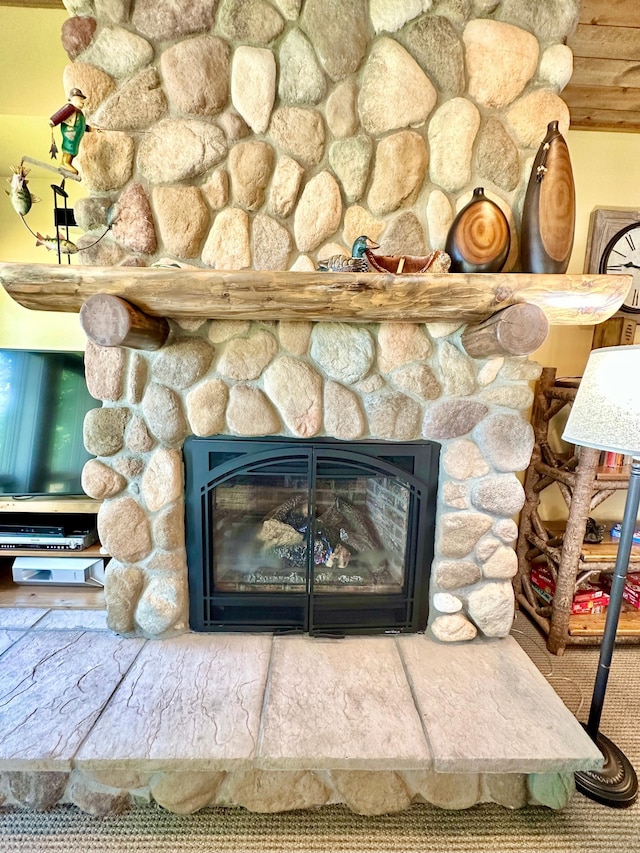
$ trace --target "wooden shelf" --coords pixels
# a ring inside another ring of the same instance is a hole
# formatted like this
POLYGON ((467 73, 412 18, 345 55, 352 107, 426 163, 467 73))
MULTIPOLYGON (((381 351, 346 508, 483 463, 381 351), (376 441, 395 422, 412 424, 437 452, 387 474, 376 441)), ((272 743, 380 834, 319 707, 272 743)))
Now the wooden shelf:
MULTIPOLYGON (((591 448, 582 448, 579 454, 554 453, 549 440, 549 423, 564 407, 572 405, 579 382, 556 380, 554 368, 544 368, 536 388, 531 421, 535 436, 535 444, 524 484, 526 500, 521 514, 517 547, 518 571, 514 581, 517 602, 547 635, 547 646, 554 654, 562 654, 568 644, 596 644, 603 635, 606 614, 573 614, 571 610, 576 590, 602 573, 610 573, 615 567, 619 541, 609 533, 613 522, 607 522, 601 544, 584 542, 588 518, 596 507, 613 494, 628 487, 628 481, 620 470, 599 467, 600 452, 591 448), (569 510, 566 522, 549 522, 539 517, 540 493, 556 482, 569 510), (552 604, 539 600, 531 581, 530 572, 534 564, 544 565, 553 577, 555 586, 552 604)), ((640 614, 625 605, 616 636, 616 642, 640 642, 640 614)), ((632 570, 640 570, 640 545, 633 544, 629 562, 632 570)))
MULTIPOLYGON (((583 543, 582 551, 580 559, 585 563, 608 562, 615 562, 617 555, 619 540, 611 535, 608 529, 604 535, 602 543, 583 543)), ((640 563, 640 545, 634 544, 633 543, 630 556, 630 563, 640 563)))
POLYGON ((83 514, 98 513, 102 502, 88 497, 39 497, 18 499, 5 497, 0 497, 0 512, 23 513, 50 513, 83 514))
MULTIPOLYGON (((611 535, 610 531, 615 521, 602 521, 598 524, 605 525, 602 543, 596 543, 582 542, 579 559, 582 563, 615 563, 617 555, 619 539, 611 535)), ((544 524, 547 530, 555 536, 561 537, 565 531, 565 522, 545 521, 544 524)), ((631 549, 630 562, 640 563, 640 544, 633 544, 631 549)))
MULTIPOLYGON (((0 549, 0 608, 38 607, 43 608, 87 609, 106 609, 105 597, 103 588, 68 585, 20 584, 13 582, 11 571, 13 560, 18 557, 40 558, 109 559, 109 555, 102 552, 101 543, 97 542, 84 549, 56 549, 52 550, 28 548, 0 549)), ((31 523, 37 524, 37 514, 52 515, 96 515, 102 502, 85 497, 42 497, 23 499, 0 497, 0 517, 9 520, 9 515, 22 516, 31 523)))
POLYGON ((106 605, 104 590, 96 587, 47 586, 20 584, 15 584, 11 579, 9 571, 8 576, 0 577, 0 608, 18 608, 31 607, 61 609, 87 609, 106 610, 106 605))
POLYGON ((4 557, 11 558, 20 556, 39 557, 71 557, 86 558, 91 557, 98 558, 102 557, 107 558, 110 556, 102 552, 100 542, 81 550, 73 549, 35 549, 31 548, 27 549, 0 549, 0 557, 4 557))
MULTIPOLYGON (((600 638, 604 631, 606 616, 606 611, 599 614, 572 614, 569 618, 569 633, 571 637, 600 638)), ((621 611, 616 633, 616 638, 640 638, 640 610, 621 611)))
POLYGON ((72 266, 67 265, 0 263, 0 281, 10 296, 23 307, 36 310, 78 313, 88 297, 101 293, 120 297, 153 317, 370 322, 390 321, 479 323, 506 307, 522 302, 538 305, 553 325, 595 325, 611 317, 622 304, 633 278, 628 275, 559 275, 523 273, 471 274, 407 274, 349 273, 198 269, 72 266))
POLYGON ((596 480, 621 480, 628 481, 630 474, 630 466, 627 466, 619 468, 614 468, 603 466, 599 466, 596 471, 596 480))

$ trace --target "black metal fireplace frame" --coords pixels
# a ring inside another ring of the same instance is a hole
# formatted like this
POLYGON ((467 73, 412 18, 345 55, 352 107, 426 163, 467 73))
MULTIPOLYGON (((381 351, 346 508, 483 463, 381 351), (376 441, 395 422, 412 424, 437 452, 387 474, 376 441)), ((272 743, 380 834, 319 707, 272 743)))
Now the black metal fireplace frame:
POLYGON ((190 436, 185 442, 185 520, 190 602, 190 626, 195 631, 304 632, 315 635, 365 634, 415 632, 425 630, 428 613, 428 583, 433 555, 440 445, 427 441, 398 443, 379 441, 345 442, 327 438, 308 440, 277 437, 243 438, 190 436), (239 473, 260 475, 291 474, 308 477, 308 516, 311 520, 307 536, 306 592, 223 592, 215 590, 213 568, 214 534, 208 522, 214 489, 239 473), (405 579, 402 593, 314 593, 313 550, 310 546, 315 536, 315 498, 317 476, 344 475, 349 468, 360 474, 400 477, 410 493, 405 579))

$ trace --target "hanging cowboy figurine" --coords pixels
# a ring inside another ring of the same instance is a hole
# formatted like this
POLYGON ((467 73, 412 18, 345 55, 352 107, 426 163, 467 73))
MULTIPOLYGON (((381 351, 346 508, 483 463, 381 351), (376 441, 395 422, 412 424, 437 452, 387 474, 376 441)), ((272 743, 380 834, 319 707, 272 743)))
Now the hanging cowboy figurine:
MULTIPOLYGON (((86 124, 86 120, 82 110, 86 97, 79 88, 72 88, 69 94, 68 102, 51 117, 49 121, 51 128, 60 125, 62 136, 62 168, 67 170, 77 175, 78 171, 72 164, 73 158, 77 155, 84 132, 88 132, 92 129, 86 124)), ((54 160, 57 153, 57 147, 54 140, 52 132, 51 156, 54 160)))

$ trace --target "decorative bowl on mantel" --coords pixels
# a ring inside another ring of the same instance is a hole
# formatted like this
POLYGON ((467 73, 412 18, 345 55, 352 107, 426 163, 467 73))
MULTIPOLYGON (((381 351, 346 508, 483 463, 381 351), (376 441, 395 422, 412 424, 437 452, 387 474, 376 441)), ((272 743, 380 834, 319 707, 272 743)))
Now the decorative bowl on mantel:
POLYGON ((451 263, 451 259, 448 254, 443 251, 436 249, 425 256, 415 256, 409 255, 397 256, 379 255, 366 248, 365 255, 372 272, 400 274, 441 273, 448 273, 451 263))

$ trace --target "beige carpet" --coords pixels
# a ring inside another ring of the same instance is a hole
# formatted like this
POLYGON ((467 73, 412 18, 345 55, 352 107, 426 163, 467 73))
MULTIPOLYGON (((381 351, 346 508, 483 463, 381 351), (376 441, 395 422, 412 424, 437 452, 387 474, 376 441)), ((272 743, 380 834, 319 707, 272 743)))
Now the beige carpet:
MULTIPOLYGON (((369 818, 356 816, 343 807, 327 807, 314 812, 298 812, 261 816, 239 809, 207 810, 185 817, 168 814, 155 806, 138 808, 125 815, 101 820, 83 814, 74 808, 58 808, 43 814, 8 811, 0 812, 0 853, 221 853, 389 853, 565 853, 640 853, 640 804, 625 810, 605 808, 575 793, 570 805, 559 813, 542 808, 529 808, 512 811, 490 804, 452 812, 420 804, 401 814, 369 818)), ((512 633, 572 711, 584 720, 587 716, 598 656, 598 649, 570 648, 561 659, 547 654, 543 639, 525 616, 519 615, 512 633)), ((640 771, 640 647, 630 646, 615 648, 601 730, 616 742, 640 771)))

